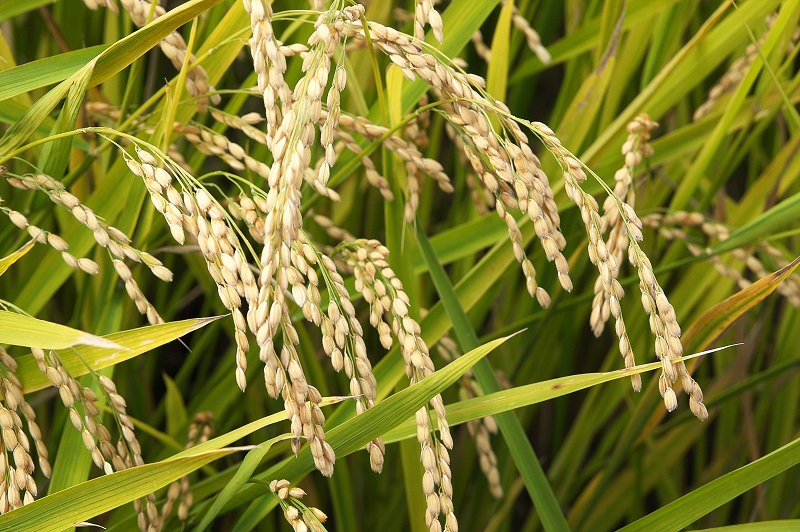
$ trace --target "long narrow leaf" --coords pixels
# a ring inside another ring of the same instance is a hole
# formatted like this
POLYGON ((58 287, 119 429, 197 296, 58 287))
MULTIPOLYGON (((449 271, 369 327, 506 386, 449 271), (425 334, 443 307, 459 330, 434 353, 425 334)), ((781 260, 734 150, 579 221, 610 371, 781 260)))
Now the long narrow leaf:
POLYGON ((755 461, 712 481, 621 529, 627 532, 642 531, 655 532, 680 530, 717 508, 758 485, 790 468, 800 464, 800 437, 790 443, 755 461))
MULTIPOLYGON (((569 530, 565 517, 546 476, 518 418, 512 413, 499 413, 496 418, 502 434, 508 446, 515 464, 537 509, 546 530, 569 530)), ((474 348, 478 343, 477 335, 472 327, 442 266, 438 261, 424 233, 418 229, 417 236, 420 248, 428 266, 432 279, 447 313, 450 318, 462 349, 466 350, 474 348)), ((501 388, 493 369, 487 360, 481 360, 473 371, 484 393, 499 392, 501 388)))
POLYGON ((0 515, 0 529, 6 532, 24 532, 34 530, 41 532, 57 532, 87 521, 96 516, 153 492, 217 459, 227 456, 241 449, 233 448, 184 455, 153 464, 147 464, 100 477, 42 498, 14 511, 0 515))
POLYGON ((18 250, 1 259, 0 260, 0 277, 7 271, 9 267, 17 261, 33 248, 35 244, 35 240, 30 240, 18 250))
MULTIPOLYGON (((97 370, 117 364, 168 343, 204 326, 219 318, 200 318, 166 323, 132 330, 113 333, 99 339, 100 343, 110 346, 105 348, 69 343, 53 349, 59 349, 71 345, 75 346, 59 353, 64 366, 72 376, 77 377, 88 373, 90 369, 97 370)), ((18 364, 17 375, 22 383, 23 391, 27 393, 49 387, 50 383, 38 368, 32 355, 26 355, 17 359, 18 364)), ((58 338, 62 342, 70 342, 76 332, 85 335, 82 331, 68 332, 64 331, 58 338)), ((60 331, 62 326, 55 328, 60 331)))
POLYGON ((80 345, 106 349, 123 349, 125 348, 111 340, 58 324, 41 320, 13 312, 0 310, 0 344, 6 344, 47 349, 60 349, 80 345))

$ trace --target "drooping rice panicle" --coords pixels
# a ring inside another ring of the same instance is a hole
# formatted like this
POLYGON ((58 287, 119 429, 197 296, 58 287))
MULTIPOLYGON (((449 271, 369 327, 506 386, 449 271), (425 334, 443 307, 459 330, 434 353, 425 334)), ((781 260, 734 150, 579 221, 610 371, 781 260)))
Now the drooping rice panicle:
MULTIPOLYGON (((356 288, 370 305, 370 323, 378 331, 381 343, 387 350, 393 345, 392 335, 396 338, 405 363, 405 371, 412 384, 421 381, 435 371, 427 346, 422 338, 419 323, 408 314, 410 301, 400 280, 388 265, 388 249, 377 241, 364 239, 340 244, 338 251, 343 260, 353 269, 356 281, 356 288)), ((423 479, 423 491, 427 501, 426 524, 433 531, 442 529, 440 516, 444 517, 446 530, 456 530, 458 526, 452 503, 453 489, 448 449, 452 449, 453 443, 441 395, 436 395, 429 403, 436 417, 438 428, 438 436, 431 432, 429 421, 429 410, 423 406, 416 414, 417 438, 422 450, 421 459, 425 472, 423 479)), ((370 446, 371 462, 374 449, 370 446)), ((377 447, 383 443, 373 442, 377 447)))
POLYGON ((0 345, 0 392, 3 396, 0 400, 0 515, 30 503, 38 496, 38 488, 33 475, 36 466, 31 453, 35 447, 39 469, 45 477, 50 478, 51 468, 48 458, 48 452, 33 409, 24 396, 21 384, 16 374, 17 361, 0 345), (24 417, 27 429, 23 424, 24 417))
MULTIPOLYGON (((621 311, 620 302, 624 292, 618 280, 620 269, 628 243, 627 220, 618 207, 616 202, 621 201, 624 208, 632 209, 635 204, 635 194, 632 182, 634 168, 641 163, 642 158, 652 156, 652 147, 648 142, 651 130, 658 126, 644 113, 631 121, 627 127, 629 135, 622 148, 622 152, 625 162, 624 166, 615 173, 615 184, 612 195, 608 196, 603 205, 604 213, 599 219, 599 229, 600 235, 608 234, 607 242, 594 237, 595 244, 590 246, 590 256, 598 257, 594 261, 601 273, 594 285, 595 296, 593 301, 590 323, 593 332, 597 337, 601 334, 611 314, 615 320, 615 331, 619 340, 619 348, 627 368, 635 366, 635 358, 621 311)), ((631 377, 632 386, 636 392, 641 391, 641 376, 637 374, 631 377)), ((589 236, 591 243, 594 229, 589 236)))

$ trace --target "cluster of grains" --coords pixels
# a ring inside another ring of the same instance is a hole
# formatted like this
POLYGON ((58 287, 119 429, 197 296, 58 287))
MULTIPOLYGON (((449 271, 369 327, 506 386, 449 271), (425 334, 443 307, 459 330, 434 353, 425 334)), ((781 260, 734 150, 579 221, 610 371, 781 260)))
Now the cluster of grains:
MULTIPOLYGON (((193 54, 189 54, 189 64, 193 66, 187 71, 185 85, 188 94, 195 99, 198 110, 204 113, 209 102, 216 104, 220 102, 220 96, 214 93, 215 89, 208 84, 208 74, 201 66, 197 65, 197 59, 193 54)), ((146 0, 119 0, 122 6, 136 26, 142 27, 166 13, 165 9, 157 3, 146 0)), ((168 35, 159 43, 163 52, 176 69, 181 69, 188 53, 187 44, 179 32, 175 31, 168 35)), ((118 10, 113 0, 83 0, 90 9, 96 9, 100 7, 107 7, 116 14, 118 10)))
MULTIPOLYGON (((344 125, 340 122, 341 128, 334 130, 333 135, 337 143, 334 147, 334 154, 338 157, 342 149, 347 149, 358 157, 365 172, 368 183, 378 189, 383 198, 390 201, 394 198, 389 184, 385 177, 380 174, 371 158, 363 153, 362 149, 351 134, 343 129, 344 125)), ((340 118, 345 124, 349 123, 349 117, 340 116, 340 118)), ((327 116, 326 111, 322 110, 323 117, 327 116)), ((322 164, 328 164, 327 160, 322 164)))
MULTIPOLYGON (((566 242, 559 229, 560 221, 552 190, 537 158, 529 147, 527 137, 510 115, 505 105, 489 97, 480 89, 485 80, 473 75, 463 74, 431 54, 423 52, 423 45, 410 37, 395 30, 376 23, 369 23, 369 33, 374 46, 385 54, 412 80, 417 76, 426 81, 440 99, 452 102, 443 107, 445 117, 463 141, 464 152, 485 189, 496 198, 497 213, 506 223, 517 260, 521 263, 529 291, 544 307, 549 304, 550 298, 546 291, 536 283, 534 266, 526 257, 519 228, 509 209, 520 209, 531 218, 548 260, 555 262, 560 283, 567 291, 573 287, 568 274, 568 264, 562 252, 566 242), (492 123, 494 118, 501 126, 500 134, 492 123)), ((351 25, 354 39, 363 38, 364 29, 358 20, 351 25)))
MULTIPOLYGON (((492 415, 478 419, 474 419, 467 422, 467 429, 475 444, 481 469, 485 475, 490 492, 496 498, 502 498, 504 492, 500 480, 500 476, 497 464, 497 459, 491 444, 491 435, 498 433, 498 427, 496 421, 492 415)), ((459 396, 462 401, 483 395, 481 389, 470 370, 461 377, 459 384, 459 396)), ((438 346, 440 355, 448 362, 458 357, 458 351, 456 343, 448 336, 444 336, 439 342, 438 346)))
MULTIPOLYGON (((538 57, 541 62, 546 64, 550 62, 551 56, 547 49, 543 46, 540 35, 530 24, 526 17, 521 14, 515 4, 512 8, 512 23, 514 27, 524 35, 528 48, 538 57)), ((492 54, 491 50, 486 44, 479 29, 471 38, 477 54, 482 59, 487 63, 491 62, 492 54)), ((506 6, 509 0, 502 0, 502 5, 506 6)))
MULTIPOLYGON (((659 389, 668 412, 677 408, 677 398, 672 386, 679 377, 690 399, 690 408, 694 415, 702 420, 707 419, 708 413, 703 401, 702 389, 692 378, 682 360, 677 360, 684 352, 680 341, 681 331, 675 312, 653 272, 652 264, 638 244, 643 238, 641 230, 643 224, 631 206, 614 196, 614 200, 628 238, 628 257, 631 264, 637 268, 642 305, 649 316, 650 328, 655 337, 655 352, 662 364, 662 373, 659 379, 659 389)), ((616 318, 620 315, 619 300, 624 294, 621 286, 611 273, 615 266, 615 261, 602 237, 602 225, 596 200, 582 190, 580 185, 587 177, 580 162, 569 153, 549 127, 540 123, 532 123, 533 130, 562 166, 567 196, 579 207, 588 237, 588 251, 591 262, 598 267, 602 283, 609 299, 610 314, 616 318)), ((620 347, 627 364, 633 362, 630 346, 621 320, 617 320, 617 333, 620 339, 620 347)), ((632 384, 635 390, 641 389, 641 381, 633 377, 632 384)), ((636 155, 626 153, 626 163, 636 161, 636 155)))
MULTIPOLYGON (((146 265, 156 277, 166 282, 172 281, 173 273, 156 258, 131 246, 129 237, 122 231, 106 224, 88 207, 66 189, 60 181, 43 174, 11 177, 7 179, 11 185, 24 190, 40 190, 47 194, 53 203, 69 210, 72 216, 91 231, 96 242, 112 256, 115 268, 125 285, 127 292, 136 305, 140 313, 146 316, 151 324, 164 322, 139 288, 124 260, 129 260, 146 265)), ((68 251, 69 247, 64 239, 53 233, 47 232, 31 224, 23 214, 16 211, 0 208, 16 226, 27 231, 36 242, 48 245, 60 253, 64 262, 73 268, 92 274, 99 273, 99 266, 89 258, 76 258, 68 251)))
POLYGON ((700 387, 692 378, 682 360, 674 360, 682 355, 683 349, 680 341, 681 329, 676 318, 675 311, 655 277, 650 261, 635 241, 632 241, 628 251, 629 260, 637 270, 643 307, 648 314, 651 331, 655 336, 655 351, 662 363, 662 373, 659 379, 659 389, 668 412, 677 408, 677 398, 671 385, 680 377, 684 389, 689 396, 690 408, 693 414, 701 420, 707 419, 708 413, 703 401, 703 393, 700 387))
POLYGON ((323 524, 327 519, 327 515, 316 507, 310 507, 304 504, 301 499, 306 495, 305 491, 298 487, 292 487, 288 480, 283 479, 271 481, 269 485, 270 491, 276 495, 283 510, 285 518, 292 525, 294 532, 304 532, 308 531, 321 532, 325 530, 323 524))
POLYGON ((349 342, 352 350, 356 331, 360 340, 360 328, 354 330, 351 324, 356 323, 343 281, 328 257, 323 256, 304 238, 299 237, 288 249, 288 265, 279 267, 273 263, 266 263, 266 272, 275 278, 275 284, 267 280, 263 269, 259 280, 258 303, 248 311, 248 323, 256 335, 260 358, 265 365, 264 375, 267 391, 273 397, 282 397, 295 439, 291 442, 295 453, 299 451, 302 439, 308 440, 317 468, 326 476, 332 475, 335 456, 333 450, 325 440, 323 427, 325 419, 319 407, 321 397, 318 391, 307 382, 297 350, 299 339, 289 314, 287 291, 301 309, 305 317, 323 330, 325 348, 330 349, 334 368, 341 358, 336 357, 349 342), (324 281, 334 288, 332 295, 338 294, 346 304, 341 306, 332 300, 325 315, 320 308, 319 279, 315 266, 319 267, 324 281), (283 343, 276 346, 277 332, 282 332, 283 343))
MULTIPOLYGON (((332 474, 335 457, 333 450, 324 439, 324 416, 319 407, 321 397, 318 391, 307 382, 297 350, 299 340, 289 313, 289 297, 300 307, 306 319, 320 327, 323 333, 323 346, 337 372, 343 368, 351 379, 351 391, 357 397, 360 411, 371 406, 376 394, 376 384, 366 352, 361 329, 343 281, 331 259, 318 251, 302 232, 290 247, 290 265, 274 270, 275 284, 255 286, 255 296, 247 314, 247 323, 256 336, 261 360, 265 364, 264 375, 266 388, 272 397, 282 397, 295 439, 291 442, 295 451, 299 451, 302 439, 308 440, 318 469, 328 476, 332 474), (319 290, 320 276, 324 282, 331 297, 326 313, 320 308, 321 298, 319 290), (276 347, 275 335, 282 331, 283 343, 276 347)), ((242 197, 232 211, 249 224, 251 234, 257 242, 264 243, 265 234, 263 216, 268 209, 264 199, 257 196, 253 199, 242 197)))
POLYGON ((49 245, 61 254, 63 260, 71 267, 92 275, 99 273, 99 266, 89 258, 77 258, 67 251, 69 247, 67 242, 61 237, 55 233, 49 232, 29 223, 28 219, 21 213, 17 211, 0 206, 0 212, 8 216, 11 222, 20 229, 26 230, 31 237, 36 243, 49 245))
POLYGON ((267 138, 264 132, 256 126, 264 121, 264 117, 260 114, 255 112, 251 112, 241 116, 228 113, 215 108, 210 108, 210 112, 215 121, 226 126, 242 131, 246 136, 260 144, 266 145, 267 138))
POLYGON ((266 111, 266 145, 272 149, 278 127, 292 99, 292 91, 283 77, 286 70, 286 58, 293 54, 291 46, 285 46, 274 34, 271 21, 273 14, 271 4, 268 0, 243 0, 245 9, 250 16, 252 35, 249 41, 259 91, 262 95, 266 111))
POLYGON ((232 313, 235 329, 237 371, 236 376, 237 383, 243 391, 246 386, 246 356, 249 346, 246 321, 241 308, 243 298, 252 306, 256 301, 258 290, 254 276, 244 256, 237 236, 226 221, 226 213, 205 189, 199 188, 193 193, 186 190, 179 192, 172 183, 175 178, 171 172, 174 168, 165 167, 148 151, 137 148, 138 162, 132 159, 126 159, 130 171, 143 179, 153 204, 166 220, 173 238, 180 244, 184 244, 187 233, 197 241, 209 272, 216 285, 221 302, 232 313))
MULTIPOLYGON (((763 44, 768 34, 768 30, 758 39, 758 43, 751 43, 746 47, 744 55, 736 59, 716 84, 710 89, 707 99, 693 114, 693 120, 697 121, 709 114, 714 108, 723 96, 735 90, 759 55, 759 50, 763 44)), ((800 39, 800 28, 793 33, 787 47, 787 52, 792 53, 800 39)), ((777 13, 771 13, 765 20, 768 29, 772 27, 777 17, 777 13)))
POLYGON ((249 156, 242 146, 232 141, 226 136, 204 127, 192 125, 179 126, 174 129, 181 134, 201 153, 214 156, 219 158, 235 171, 242 171, 247 169, 266 179, 269 175, 269 166, 249 156))
MULTIPOLYGON (((405 210, 405 217, 410 223, 414 218, 419 201, 419 191, 423 174, 431 177, 442 191, 449 193, 453 191, 451 180, 438 161, 423 156, 420 149, 423 144, 416 142, 424 139, 417 122, 411 121, 406 131, 411 138, 405 139, 395 134, 388 128, 372 123, 364 117, 355 117, 348 115, 342 115, 339 119, 340 130, 336 132, 337 139, 344 141, 346 147, 354 153, 359 154, 361 149, 348 132, 353 132, 372 142, 381 142, 384 147, 402 160, 405 166, 408 182, 407 198, 405 210)), ((387 181, 376 172, 374 164, 368 157, 361 157, 368 181, 379 190, 385 199, 392 201, 393 197, 387 181)))
MULTIPOLYGON (((360 5, 322 13, 314 24, 315 29, 308 40, 308 51, 301 54, 304 74, 291 91, 282 77, 287 64, 280 44, 273 35, 271 22, 272 12, 268 3, 258 0, 245 0, 245 8, 250 13, 253 33, 250 43, 259 89, 263 93, 267 120, 267 143, 274 157, 268 176, 269 191, 264 206, 265 216, 257 300, 248 311, 248 323, 255 334, 264 365, 267 390, 275 397, 281 394, 296 438, 292 445, 299 451, 301 438, 308 440, 317 467, 325 476, 332 474, 335 457, 333 450, 324 438, 324 416, 318 406, 321 399, 318 391, 307 383, 296 348, 299 339, 291 321, 285 293, 291 288, 291 295, 302 309, 305 317, 322 328, 329 350, 352 341, 351 352, 357 356, 362 349, 361 332, 342 280, 331 260, 320 255, 302 233, 301 197, 300 188, 310 167, 311 150, 322 115, 322 96, 331 71, 331 57, 350 26, 363 16, 364 8, 360 5), (314 265, 319 268, 333 295, 339 294, 341 299, 328 307, 327 317, 319 309, 318 278, 314 265), (283 345, 278 352, 273 339, 278 332, 283 332, 283 345)), ((344 69, 336 68, 327 103, 332 104, 322 128, 322 142, 326 152, 324 161, 319 167, 314 181, 320 188, 325 186, 335 155, 332 145, 332 134, 338 124, 337 95, 345 86, 344 69)), ((363 385, 375 386, 367 379, 355 381, 367 401, 373 393, 363 385)))
POLYGON ((322 398, 317 390, 307 382, 297 350, 299 338, 289 313, 289 298, 299 305, 306 318, 330 333, 335 345, 364 358, 357 365, 364 380, 359 382, 365 396, 374 398, 374 378, 371 374, 360 329, 342 279, 330 259, 320 254, 300 233, 288 237, 285 226, 278 230, 275 210, 269 204, 275 201, 273 189, 267 197, 244 197, 230 205, 233 216, 245 220, 254 239, 268 248, 278 242, 278 254, 264 253, 258 280, 251 269, 237 236, 227 221, 226 213, 205 189, 180 193, 173 187, 171 172, 162 167, 151 153, 137 149, 139 161, 127 160, 132 172, 143 178, 156 208, 165 216, 174 238, 183 244, 187 233, 197 242, 224 306, 231 311, 235 327, 236 355, 236 382, 242 390, 246 387, 247 352, 249 348, 248 329, 255 335, 261 360, 265 363, 264 375, 266 387, 272 397, 282 397, 294 433, 293 448, 298 452, 303 440, 308 440, 318 469, 326 475, 332 474, 335 454, 324 438, 324 416, 319 406, 322 398), (319 307, 321 299, 318 287, 320 275, 327 284, 330 291, 340 296, 324 315, 319 307), (277 346, 275 336, 281 333, 283 342, 277 346), (242 309, 244 301, 248 306, 246 319, 242 309))
POLYGON ((31 455, 32 447, 35 447, 40 471, 49 478, 52 469, 48 461, 48 455, 36 417, 35 413, 23 394, 20 382, 15 373, 17 366, 16 361, 0 345, 0 392, 2 396, 0 402, 0 467, 0 514, 9 512, 33 501, 38 492, 36 483, 32 475, 35 469, 35 464, 31 455), (27 431, 24 430, 22 416, 27 424, 27 431))
MULTIPOLYGON (((697 228, 710 240, 722 241, 730 237, 730 231, 725 225, 710 219, 697 212, 676 211, 668 214, 654 213, 642 218, 643 224, 658 231, 666 240, 683 242, 694 256, 707 256, 709 261, 720 274, 735 281, 739 288, 743 289, 753 283, 741 273, 740 268, 726 264, 708 245, 702 246, 694 243, 685 228, 697 228)), ((756 278, 764 278, 769 272, 753 250, 738 248, 731 251, 732 258, 744 265, 756 278)), ((800 279, 796 276, 790 276, 777 286, 776 290, 782 295, 795 307, 800 307, 800 279)), ((772 260, 779 269, 787 266, 789 262, 781 250, 766 242, 761 242, 756 247, 772 260)))
POLYGON ((441 17, 434 7, 434 0, 416 0, 415 14, 414 19, 414 36, 418 39, 423 40, 425 36, 425 24, 429 25, 436 39, 439 43, 443 43, 443 26, 441 17))
MULTIPOLYGON (((112 437, 103 420, 103 416, 98 405, 100 397, 96 391, 79 383, 66 369, 56 352, 33 348, 32 353, 39 369, 48 379, 51 385, 57 389, 62 402, 69 410, 69 418, 75 428, 80 432, 84 445, 91 454, 94 464, 108 474, 144 464, 141 446, 136 436, 133 423, 127 415, 126 411, 127 405, 125 399, 119 394, 113 381, 105 376, 97 375, 97 388, 105 404, 109 406, 120 436, 116 444, 112 443, 112 437)), ((138 515, 138 523, 141 530, 158 530, 159 517, 154 494, 149 494, 144 501, 136 500, 134 505, 138 515)))
MULTIPOLYGON (((627 368, 635 366, 635 357, 628 338, 625 324, 621 313, 620 300, 624 293, 617 279, 628 243, 627 222, 638 220, 633 210, 635 195, 632 180, 634 169, 644 158, 652 155, 652 147, 649 143, 650 133, 658 124, 651 120, 648 115, 642 114, 627 125, 629 135, 622 148, 622 152, 625 162, 624 166, 615 173, 615 185, 612 194, 608 196, 603 205, 604 215, 599 218, 599 230, 601 235, 608 233, 607 241, 597 240, 595 245, 590 247, 590 257, 593 252, 597 259, 596 263, 601 273, 595 283, 590 325, 595 336, 599 336, 604 329, 606 321, 613 315, 615 322, 615 331, 619 339, 619 347, 627 368), (622 209, 618 208, 621 201, 622 209)), ((632 386, 637 393, 641 388, 641 376, 637 374, 631 377, 632 386)), ((590 241, 595 229, 590 229, 590 241)), ((631 226, 638 229, 635 223, 631 226)))
MULTIPOLYGON (((171 513, 176 502, 178 503, 177 516, 180 521, 186 523, 193 500, 192 492, 190 490, 189 476, 185 476, 168 487, 166 500, 162 508, 160 520, 160 527, 164 530, 164 525, 171 513)), ((209 440, 214 433, 213 424, 213 412, 205 411, 195 415, 189 428, 186 449, 196 446, 209 440)))
MULTIPOLYGON (((388 249, 377 241, 364 239, 341 244, 338 249, 341 259, 354 271, 356 288, 370 305, 370 323, 378 331, 381 343, 388 350, 393 344, 392 334, 396 337, 405 363, 405 371, 412 385, 433 373, 435 369, 426 344, 421 336, 420 324, 409 315, 409 299, 400 280, 388 265, 388 249)), ((452 475, 448 448, 452 449, 453 442, 446 416, 445 406, 439 394, 429 401, 438 425, 438 435, 431 430, 428 408, 423 407, 416 413, 417 439, 421 446, 421 459, 425 472, 423 476, 423 491, 427 499, 426 522, 432 532, 443 529, 439 516, 444 516, 446 530, 457 530, 458 525, 453 509, 453 496, 452 475)))
MULTIPOLYGON (((319 324, 322 332, 322 346, 335 371, 344 371, 349 380, 349 392, 356 400, 356 413, 360 414, 373 406, 377 395, 377 384, 362 335, 362 328, 355 315, 355 311, 342 278, 332 259, 316 251, 318 264, 323 265, 321 270, 330 298, 327 314, 322 316, 319 324)), ((366 446, 370 456, 370 465, 375 472, 382 471, 384 456, 384 444, 379 437, 366 446)), ((294 297, 297 304, 305 297, 300 293, 294 297)), ((297 293, 293 286, 293 294, 297 293)))

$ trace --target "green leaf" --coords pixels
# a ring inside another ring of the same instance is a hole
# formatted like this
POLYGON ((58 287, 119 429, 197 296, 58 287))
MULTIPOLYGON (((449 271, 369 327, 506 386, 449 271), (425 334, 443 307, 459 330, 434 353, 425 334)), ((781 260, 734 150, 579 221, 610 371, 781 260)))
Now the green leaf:
POLYGON ((514 12, 514 1, 512 0, 506 3, 501 10, 494 31, 491 48, 491 60, 488 65, 488 69, 486 77, 486 91, 496 99, 502 101, 506 100, 506 93, 509 71, 510 45, 510 37, 512 17, 514 12))
POLYGON ((617 52, 625 15, 624 11, 622 11, 610 35, 607 47, 594 70, 585 78, 560 122, 557 130, 564 145, 577 147, 582 145, 590 132, 603 103, 615 70, 617 52))
MULTIPOLYGON (((728 129, 744 102, 746 97, 761 71, 763 65, 762 56, 758 56, 737 85, 732 97, 727 103, 723 114, 717 122, 713 132, 705 140, 699 154, 692 158, 692 164, 683 177, 670 205, 673 210, 685 209, 691 199, 695 198, 695 192, 701 184, 703 178, 726 140, 728 129)), ((795 28, 797 21, 796 15, 798 6, 798 0, 784 2, 774 26, 768 35, 762 46, 764 55, 769 55, 774 47, 778 45, 781 34, 788 26, 791 20, 795 28)), ((738 9, 734 15, 739 14, 738 9)))
POLYGON ((179 437, 179 432, 185 430, 189 419, 181 390, 176 384, 174 380, 165 373, 163 377, 166 390, 165 404, 167 427, 167 432, 170 436, 179 437))
POLYGON ((6 532, 26 532, 32 530, 40 532, 58 532, 149 494, 217 459, 233 454, 241 449, 231 448, 211 451, 184 453, 160 462, 144 465, 121 471, 85 482, 39 499, 21 508, 0 516, 0 529, 6 532))
MULTIPOLYGON (((637 115, 647 111, 654 119, 658 119, 669 109, 684 98, 696 85, 696 80, 701 79, 712 71, 739 45, 740 39, 738 29, 744 21, 751 23, 762 18, 779 4, 779 0, 764 0, 755 2, 749 1, 742 4, 738 14, 729 12, 729 3, 724 4, 704 22, 703 26, 696 31, 692 38, 636 97, 624 110, 619 113, 613 123, 598 135, 594 142, 581 156, 582 161, 591 165, 597 156, 607 151, 618 149, 616 143, 624 132, 627 124, 637 115)), ((666 2, 646 2, 645 4, 655 5, 660 8, 666 7, 666 2)))
POLYGON ((62 325, 34 318, 13 312, 0 310, 0 344, 5 344, 46 349, 62 349, 78 345, 91 346, 104 349, 126 349, 113 341, 62 325))
POLYGON ((20 14, 36 9, 39 7, 53 2, 53 0, 4 0, 0 5, 0 23, 20 14))
MULTIPOLYGON (((520 421, 514 413, 499 413, 496 419, 501 432, 524 483, 546 530, 569 530, 569 526, 541 465, 520 421)), ((442 266, 435 255, 429 241, 422 230, 418 228, 417 237, 420 248, 428 266, 431 277, 444 307, 453 324, 460 345, 463 350, 473 349, 478 343, 478 338, 442 266)), ((501 388, 493 368, 487 360, 481 360, 474 368, 473 372, 484 393, 500 392, 501 388)))
POLYGON ((4 162, 14 155, 10 153, 21 146, 48 116, 65 96, 74 82, 81 77, 79 71, 60 83, 37 101, 26 111, 22 118, 13 124, 0 139, 0 162, 4 162))
MULTIPOLYGON (((73 130, 82 107, 85 93, 93 71, 94 62, 90 62, 87 66, 81 69, 69 90, 65 103, 60 112, 59 116, 50 133, 51 136, 73 130)), ((39 159, 42 173, 57 177, 62 175, 68 163, 73 137, 68 137, 55 140, 44 145, 39 159)))
POLYGON ((697 532, 796 532, 800 527, 800 520, 790 520, 779 520, 748 523, 703 529, 697 529, 697 532))
POLYGON ((207 529, 226 503, 232 499, 237 493, 250 479, 256 469, 274 444, 280 441, 291 438, 291 435, 285 435, 268 440, 248 452, 232 479, 226 485, 218 495, 203 517, 201 521, 194 530, 201 531, 207 529))
POLYGON ((44 58, 17 66, 13 68, 0 72, 0 101, 43 87, 62 81, 76 72, 108 47, 107 45, 98 45, 68 52, 54 56, 44 58))
POLYGON ((96 67, 89 86, 96 86, 121 71, 158 44, 166 37, 175 30, 221 2, 223 0, 191 0, 170 11, 128 36, 116 42, 98 56, 96 67))
MULTIPOLYGON (((107 345, 114 346, 115 351, 110 351, 108 347, 103 348, 90 345, 65 344, 76 346, 58 353, 65 368, 74 378, 89 373, 90 369, 97 370, 117 364, 163 345, 219 319, 218 317, 183 320, 114 333, 101 337, 87 336, 94 338, 107 345)), ((22 384, 23 392, 27 393, 49 387, 50 383, 44 375, 40 372, 32 355, 25 355, 17 359, 18 365, 17 374, 22 384)), ((55 329, 62 327, 71 333, 63 332, 65 336, 76 332, 83 336, 87 334, 59 325, 55 329)), ((0 323, 4 322, 4 316, 11 313, 1 312, 0 323)), ((0 342, 5 342, 1 337, 0 342)))
POLYGON ((655 532, 680 530, 740 495, 771 478, 800 463, 800 437, 784 446, 755 461, 710 482, 621 529, 628 532, 640 531, 655 532))
MULTIPOLYGON (((515 387, 483 395, 448 405, 447 415, 448 423, 452 426, 489 416, 493 416, 560 397, 595 386, 634 375, 656 370, 662 367, 660 362, 653 362, 615 371, 572 375, 515 387)), ((416 425, 414 419, 409 419, 385 435, 383 440, 388 443, 414 437, 416 425)), ((683 361, 726 349, 733 346, 724 346, 681 357, 683 361)))
POLYGON ((0 276, 2 276, 9 267, 22 257, 29 251, 33 248, 35 244, 35 240, 30 240, 18 250, 5 257, 0 260, 0 276))

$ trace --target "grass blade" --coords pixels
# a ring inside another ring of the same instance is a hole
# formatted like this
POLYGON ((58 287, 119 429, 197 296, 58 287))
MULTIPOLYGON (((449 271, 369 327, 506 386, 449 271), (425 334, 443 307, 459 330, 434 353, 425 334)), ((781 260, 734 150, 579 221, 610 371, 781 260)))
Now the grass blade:
MULTIPOLYGON (((125 361, 170 342, 204 326, 219 318, 201 318, 172 322, 125 331, 110 334, 102 338, 103 341, 116 346, 117 351, 111 351, 107 348, 79 345, 59 353, 59 357, 67 371, 75 378, 89 373, 89 368, 96 371, 125 361)), ((18 365, 17 374, 22 384, 23 391, 27 393, 49 387, 50 383, 46 376, 41 373, 32 355, 25 355, 17 359, 18 365)))
MULTIPOLYGON (((518 418, 511 412, 497 414, 496 419, 517 468, 546 530, 569 530, 569 526, 547 478, 518 418)), ((417 230, 417 239, 442 303, 453 324, 461 348, 466 351, 479 344, 477 335, 459 302, 458 298, 442 266, 438 261, 426 236, 422 231, 417 230)), ((501 388, 493 369, 488 361, 483 360, 472 370, 484 393, 500 392, 501 388)))
POLYGON ((258 466, 274 444, 280 441, 290 438, 292 436, 288 435, 271 439, 257 446, 248 452, 235 475, 215 499, 213 503, 203 517, 201 521, 195 528, 196 531, 202 531, 207 529, 223 507, 248 481, 258 466))
POLYGON ((103 45, 98 45, 41 59, 20 65, 5 71, 0 72, 0 101, 43 87, 60 82, 72 75, 109 46, 103 45))
POLYGON ((800 264, 800 256, 791 263, 785 267, 761 279, 716 305, 704 313, 686 332, 684 336, 684 343, 689 349, 700 348, 708 345, 715 339, 737 319, 773 292, 781 282, 791 275, 800 264))
POLYGON ((80 345, 106 349, 126 349, 113 341, 62 325, 34 318, 13 312, 0 310, 0 344, 8 344, 29 347, 36 347, 44 349, 61 349, 80 345))
POLYGON ((35 243, 35 240, 30 240, 18 250, 1 259, 0 260, 0 276, 2 276, 8 269, 12 265, 34 247, 35 243))
POLYGON ((788 444, 757 460, 710 482, 682 497, 621 529, 627 532, 645 531, 652 532, 665 532, 682 529, 717 508, 767 480, 800 463, 800 437, 788 444))
POLYGON ((231 448, 177 456, 157 463, 147 464, 100 477, 42 498, 14 511, 0 515, 0 528, 7 532, 23 532, 33 530, 44 532, 58 532, 86 521, 96 516, 153 492, 217 459, 230 455, 241 449, 231 448))

